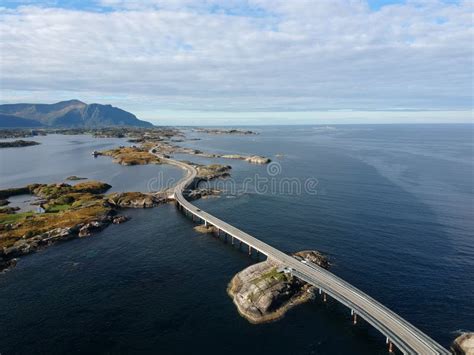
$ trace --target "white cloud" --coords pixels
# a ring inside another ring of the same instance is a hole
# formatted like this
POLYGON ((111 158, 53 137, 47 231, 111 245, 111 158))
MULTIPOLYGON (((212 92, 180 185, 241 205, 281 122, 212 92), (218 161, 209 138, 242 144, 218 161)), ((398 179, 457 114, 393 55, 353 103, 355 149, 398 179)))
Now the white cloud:
POLYGON ((102 0, 100 5, 112 7, 113 11, 103 12, 32 6, 0 10, 0 42, 2 102, 23 99, 54 101, 63 97, 90 98, 148 112, 153 110, 292 111, 339 109, 369 110, 402 108, 451 110, 472 108, 473 54, 472 3, 465 1, 456 5, 435 1, 409 1, 405 4, 384 7, 379 11, 371 11, 365 1, 262 0, 234 1, 214 0, 144 1, 102 0))

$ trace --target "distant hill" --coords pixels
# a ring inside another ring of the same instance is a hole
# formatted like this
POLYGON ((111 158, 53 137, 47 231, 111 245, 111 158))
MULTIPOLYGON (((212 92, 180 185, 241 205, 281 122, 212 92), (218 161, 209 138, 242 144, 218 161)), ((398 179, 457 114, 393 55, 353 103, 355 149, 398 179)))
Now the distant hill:
POLYGON ((151 123, 140 120, 133 114, 116 107, 110 105, 92 104, 87 104, 78 100, 61 101, 54 104, 8 104, 0 105, 0 127, 5 127, 9 128, 16 127, 90 127, 121 126, 152 127, 151 123))
POLYGON ((33 128, 42 127, 43 125, 39 122, 29 119, 18 117, 11 115, 0 114, 0 128, 9 128, 24 127, 33 128))

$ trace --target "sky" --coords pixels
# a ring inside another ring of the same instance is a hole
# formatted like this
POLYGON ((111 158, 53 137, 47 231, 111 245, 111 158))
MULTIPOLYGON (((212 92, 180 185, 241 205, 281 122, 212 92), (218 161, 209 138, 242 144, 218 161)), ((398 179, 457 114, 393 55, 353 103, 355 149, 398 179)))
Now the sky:
POLYGON ((82 0, 3 0, 0 4, 0 103, 34 102, 49 103, 71 99, 115 105, 156 124, 179 125, 193 124, 210 125, 373 123, 473 122, 473 28, 474 0, 82 0))

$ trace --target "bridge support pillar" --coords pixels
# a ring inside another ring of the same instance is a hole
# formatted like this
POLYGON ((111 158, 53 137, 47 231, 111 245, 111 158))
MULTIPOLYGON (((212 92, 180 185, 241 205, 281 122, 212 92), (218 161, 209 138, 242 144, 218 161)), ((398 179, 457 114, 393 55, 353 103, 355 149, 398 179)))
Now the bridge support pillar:
POLYGON ((327 295, 324 291, 323 294, 323 302, 327 302, 327 295))
POLYGON ((250 245, 249 246, 248 255, 250 256, 252 253, 252 249, 250 245))
POLYGON ((355 312, 353 315, 353 324, 356 325, 357 323, 357 315, 355 312))
POLYGON ((386 342, 388 345, 388 349, 389 353, 393 353, 394 352, 393 349, 393 344, 387 337, 386 342))
POLYGON ((208 221, 204 220, 204 226, 207 227, 207 222, 208 221))
POLYGON ((234 245, 234 238, 232 235, 231 240, 231 245, 234 245))

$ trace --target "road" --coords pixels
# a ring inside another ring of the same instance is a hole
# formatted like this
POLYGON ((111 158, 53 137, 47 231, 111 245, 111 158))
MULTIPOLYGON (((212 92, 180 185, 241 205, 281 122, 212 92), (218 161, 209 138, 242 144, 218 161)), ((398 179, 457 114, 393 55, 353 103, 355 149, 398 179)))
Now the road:
POLYGON ((186 163, 171 159, 167 159, 156 153, 151 152, 156 155, 166 163, 180 167, 185 171, 185 175, 175 186, 173 190, 173 196, 179 206, 206 223, 215 227, 242 242, 257 251, 276 261, 284 267, 290 268, 292 275, 311 284, 346 306, 373 326, 386 336, 388 344, 392 343, 402 352, 406 354, 451 354, 444 348, 420 330, 386 307, 349 283, 338 277, 327 270, 316 265, 309 266, 231 225, 200 209, 187 201, 183 195, 183 191, 193 184, 197 176, 197 172, 194 167, 186 163))

